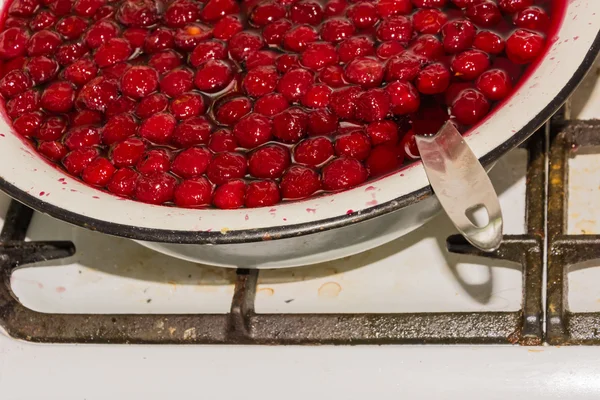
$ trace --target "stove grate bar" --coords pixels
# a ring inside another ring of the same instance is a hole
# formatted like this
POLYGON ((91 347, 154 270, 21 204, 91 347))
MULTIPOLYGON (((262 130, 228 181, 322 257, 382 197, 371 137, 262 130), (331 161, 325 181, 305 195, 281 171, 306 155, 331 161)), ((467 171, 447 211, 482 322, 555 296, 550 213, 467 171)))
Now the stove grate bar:
POLYGON ((600 235, 576 235, 568 234, 567 220, 568 202, 568 161, 574 149, 595 146, 600 146, 600 121, 564 121, 552 125, 549 159, 549 175, 547 207, 548 219, 547 289, 546 320, 547 342, 553 345, 600 345, 600 312, 581 313, 571 312, 568 306, 568 273, 571 265, 600 259, 600 235))

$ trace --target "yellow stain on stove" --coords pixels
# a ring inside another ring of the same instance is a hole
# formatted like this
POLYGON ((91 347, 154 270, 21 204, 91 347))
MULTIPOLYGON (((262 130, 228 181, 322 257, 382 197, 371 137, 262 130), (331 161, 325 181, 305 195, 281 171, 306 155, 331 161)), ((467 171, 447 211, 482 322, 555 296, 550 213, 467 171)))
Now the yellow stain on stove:
POLYGON ((229 233, 228 232, 230 229, 226 227, 222 228, 221 228, 220 232, 223 234, 229 233))
POLYGON ((260 295, 269 297, 274 295, 274 289, 267 287, 259 289, 257 293, 260 295))
POLYGON ((342 290, 342 288, 338 283, 334 282, 327 282, 325 283, 319 287, 318 292, 319 297, 329 298, 333 298, 337 297, 342 290))

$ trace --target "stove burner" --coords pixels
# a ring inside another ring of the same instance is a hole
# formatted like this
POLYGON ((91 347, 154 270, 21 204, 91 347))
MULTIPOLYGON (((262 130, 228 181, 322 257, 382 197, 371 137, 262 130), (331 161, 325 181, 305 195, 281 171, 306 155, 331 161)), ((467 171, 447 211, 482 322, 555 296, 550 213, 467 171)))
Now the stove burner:
MULTIPOLYGON (((226 314, 169 315, 151 314, 51 314, 32 311, 21 304, 10 289, 10 274, 17 268, 37 261, 64 258, 74 254, 75 248, 71 242, 25 242, 24 238, 32 216, 32 210, 16 202, 11 203, 0 238, 0 272, 4 280, 0 286, 0 325, 13 337, 35 342, 74 343, 220 344, 472 344, 505 344, 540 345, 543 339, 542 308, 546 172, 545 147, 546 139, 542 128, 526 146, 529 154, 526 196, 527 235, 505 235, 501 246, 495 253, 483 254, 472 247, 460 236, 448 237, 447 246, 451 252, 473 255, 520 263, 523 273, 523 304, 521 310, 513 312, 471 312, 364 314, 260 314, 253 311, 258 274, 256 270, 238 270, 230 311, 226 314)), ((565 325, 562 318, 560 325, 550 323, 549 340, 556 341, 559 336, 555 327, 565 325)), ((562 293, 555 288, 549 304, 562 304, 562 293)), ((554 275, 563 268, 556 266, 557 259, 552 258, 554 275)), ((556 305, 556 317, 562 317, 563 308, 556 305)), ((562 282, 561 271, 555 282, 562 282)), ((551 200, 558 195, 551 192, 551 200)))

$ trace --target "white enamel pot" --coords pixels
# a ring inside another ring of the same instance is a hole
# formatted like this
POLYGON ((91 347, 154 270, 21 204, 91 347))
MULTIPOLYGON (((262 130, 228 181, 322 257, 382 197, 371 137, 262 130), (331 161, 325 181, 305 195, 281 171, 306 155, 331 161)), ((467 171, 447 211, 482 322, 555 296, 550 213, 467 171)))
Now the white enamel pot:
MULTIPOLYGON (((261 268, 281 268, 322 262, 361 252, 395 239, 422 225, 439 211, 439 206, 431 191, 422 164, 416 163, 392 175, 345 192, 303 201, 282 204, 272 208, 229 210, 191 210, 149 205, 119 198, 87 186, 51 167, 14 134, 3 118, 0 123, 0 188, 12 197, 45 214, 85 228, 132 239, 157 251, 196 262, 232 267, 261 268)), ((483 164, 489 166, 505 153, 520 144, 548 119, 565 101, 592 65, 599 48, 600 0, 568 0, 563 21, 546 54, 530 76, 502 106, 467 134, 466 141, 483 164)))

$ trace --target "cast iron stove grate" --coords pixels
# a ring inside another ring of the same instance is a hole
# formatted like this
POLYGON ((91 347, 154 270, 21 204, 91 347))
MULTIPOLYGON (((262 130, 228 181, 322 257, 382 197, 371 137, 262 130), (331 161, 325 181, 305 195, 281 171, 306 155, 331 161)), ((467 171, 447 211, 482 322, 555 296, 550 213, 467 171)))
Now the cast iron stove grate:
POLYGON ((505 235, 501 247, 494 253, 484 254, 475 250, 459 236, 449 237, 447 243, 449 250, 453 252, 516 262, 521 265, 523 273, 523 297, 521 310, 513 312, 464 312, 373 314, 261 314, 254 311, 254 303, 258 274, 256 270, 238 270, 230 311, 226 314, 171 315, 151 314, 50 314, 33 311, 23 306, 10 290, 10 275, 15 269, 37 261, 68 257, 76 251, 71 242, 25 242, 24 238, 32 216, 32 210, 16 202, 11 203, 0 238, 0 272, 3 281, 0 285, 0 325, 12 337, 35 342, 70 343, 139 343, 162 344, 423 344, 488 344, 517 343, 524 345, 540 345, 543 339, 542 318, 543 261, 545 208, 546 169, 544 132, 538 132, 526 147, 529 155, 527 175, 526 203, 527 235, 505 235))

